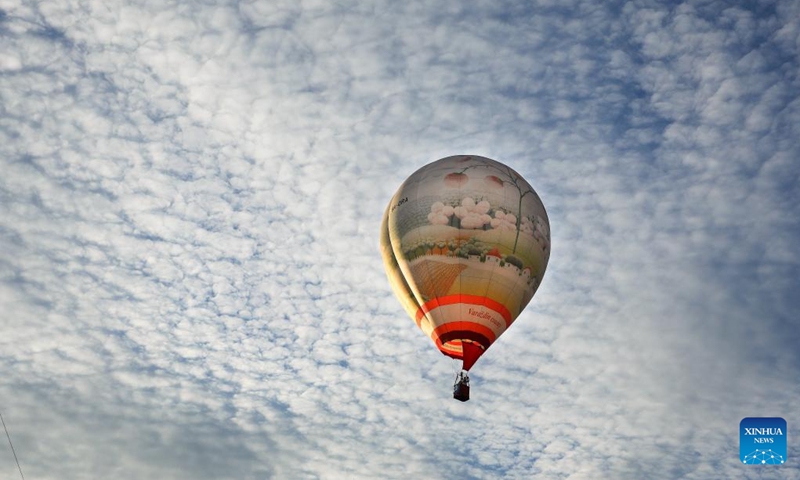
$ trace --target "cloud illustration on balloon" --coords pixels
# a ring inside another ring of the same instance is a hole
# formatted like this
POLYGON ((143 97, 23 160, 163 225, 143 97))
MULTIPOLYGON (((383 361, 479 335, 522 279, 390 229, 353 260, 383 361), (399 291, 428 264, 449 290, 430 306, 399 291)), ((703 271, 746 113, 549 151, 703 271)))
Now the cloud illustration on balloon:
POLYGON ((431 211, 428 215, 428 219, 431 224, 436 225, 446 225, 450 223, 450 218, 454 212, 454 208, 449 205, 445 205, 441 202, 436 201, 431 207, 431 211))
POLYGON ((465 197, 459 205, 455 207, 436 201, 431 207, 431 211, 427 217, 430 223, 434 225, 449 225, 453 214, 459 219, 460 228, 465 229, 481 229, 492 221, 491 216, 487 213, 492 209, 490 204, 487 200, 482 200, 476 203, 472 197, 465 197))
POLYGON ((498 210, 495 213, 495 217, 491 221, 491 226, 496 229, 503 231, 512 231, 516 230, 516 225, 517 219, 515 215, 498 210))

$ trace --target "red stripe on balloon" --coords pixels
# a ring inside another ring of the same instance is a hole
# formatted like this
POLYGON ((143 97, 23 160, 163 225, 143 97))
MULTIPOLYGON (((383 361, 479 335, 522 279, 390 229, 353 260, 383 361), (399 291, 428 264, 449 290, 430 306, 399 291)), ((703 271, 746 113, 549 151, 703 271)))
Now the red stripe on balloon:
POLYGON ((432 299, 420 306, 416 313, 416 322, 419 327, 422 317, 431 311, 441 306, 457 304, 463 304, 480 305, 485 306, 501 315, 506 320, 506 329, 512 322, 511 313, 504 305, 494 300, 484 296, 461 294, 455 294, 432 299))
POLYGON ((473 322, 450 322, 451 327, 448 331, 444 331, 443 325, 430 335, 442 353, 453 358, 463 360, 462 369, 469 370, 493 342, 494 334, 484 326, 473 322))
POLYGON ((495 333, 487 327, 478 323, 467 321, 457 321, 455 322, 449 322, 438 327, 431 332, 430 336, 439 347, 451 339, 466 339, 479 341, 486 349, 495 341, 496 337, 495 333))

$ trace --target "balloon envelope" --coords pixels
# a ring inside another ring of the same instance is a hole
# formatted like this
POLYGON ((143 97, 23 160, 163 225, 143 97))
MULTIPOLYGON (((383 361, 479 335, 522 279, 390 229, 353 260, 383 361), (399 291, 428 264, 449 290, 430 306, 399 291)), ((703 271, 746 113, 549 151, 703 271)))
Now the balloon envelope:
POLYGON ((544 274, 550 254, 550 237, 549 222, 542 202, 531 186, 516 172, 502 163, 484 157, 463 155, 443 158, 419 169, 402 184, 387 206, 381 229, 381 248, 388 278, 396 295, 419 328, 430 337, 443 354, 463 360, 463 370, 469 370, 475 362, 514 321, 534 295, 544 274))

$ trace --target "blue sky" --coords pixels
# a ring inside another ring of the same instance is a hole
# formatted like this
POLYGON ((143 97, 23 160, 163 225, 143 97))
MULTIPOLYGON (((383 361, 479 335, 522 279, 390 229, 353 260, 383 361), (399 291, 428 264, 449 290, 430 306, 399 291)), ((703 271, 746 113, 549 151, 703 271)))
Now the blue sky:
MULTIPOLYGON (((800 216, 800 6, 793 1, 735 2, 514 2, 244 1, 240 2, 0 1, 0 371, 0 405, 26 478, 51 479, 456 478, 762 478, 763 474, 800 479, 800 450, 790 433, 788 463, 766 470, 738 462, 738 424, 743 417, 778 416, 800 426, 800 296, 800 216), (392 194, 406 177, 432 160, 455 154, 485 155, 512 166, 534 186, 548 210, 553 244, 548 272, 528 309, 472 370, 473 399, 463 405, 449 397, 456 364, 439 353, 392 298, 377 245, 381 215, 392 194)), ((18 477, 10 448, 0 448, 0 478, 18 477)))

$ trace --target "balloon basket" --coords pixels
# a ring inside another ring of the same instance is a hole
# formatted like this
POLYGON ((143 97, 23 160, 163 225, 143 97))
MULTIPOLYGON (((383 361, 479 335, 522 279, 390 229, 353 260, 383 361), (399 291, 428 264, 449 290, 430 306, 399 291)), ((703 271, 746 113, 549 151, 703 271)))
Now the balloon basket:
POLYGON ((465 402, 469 400, 470 388, 468 375, 466 371, 461 371, 458 375, 455 382, 453 392, 453 398, 462 402, 465 402))

